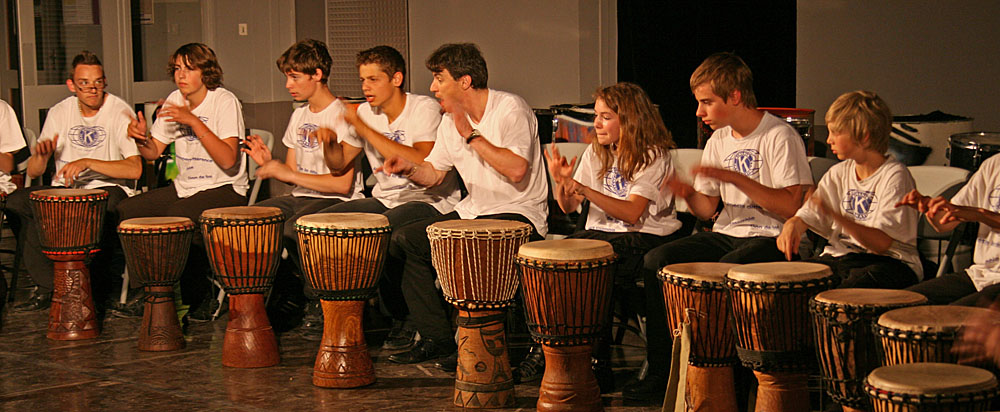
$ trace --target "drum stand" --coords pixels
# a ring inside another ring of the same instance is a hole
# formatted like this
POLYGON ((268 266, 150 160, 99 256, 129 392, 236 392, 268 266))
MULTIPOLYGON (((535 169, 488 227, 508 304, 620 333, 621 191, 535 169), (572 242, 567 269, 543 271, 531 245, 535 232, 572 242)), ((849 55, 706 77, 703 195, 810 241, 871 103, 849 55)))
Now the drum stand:
POLYGON ((79 340, 96 338, 99 334, 90 282, 90 274, 85 262, 85 255, 76 253, 70 254, 61 254, 51 253, 47 256, 54 261, 54 289, 49 317, 47 337, 54 340, 79 340))
POLYGON ((374 367, 368 351, 362 328, 364 301, 356 300, 343 301, 321 300, 323 310, 324 324, 322 340, 315 362, 312 381, 315 386, 330 388, 355 388, 375 383, 374 367))
POLYGON ((277 342, 272 328, 269 322, 265 310, 264 294, 259 293, 231 294, 229 301, 229 319, 223 343, 222 362, 225 366, 241 368, 252 368, 273 366, 279 363, 279 356, 277 342))
POLYGON ((504 328, 505 310, 480 310, 472 311, 459 307, 458 322, 458 364, 456 374, 454 405, 466 408, 497 408, 512 407, 515 401, 513 379, 508 356, 506 338, 504 328))

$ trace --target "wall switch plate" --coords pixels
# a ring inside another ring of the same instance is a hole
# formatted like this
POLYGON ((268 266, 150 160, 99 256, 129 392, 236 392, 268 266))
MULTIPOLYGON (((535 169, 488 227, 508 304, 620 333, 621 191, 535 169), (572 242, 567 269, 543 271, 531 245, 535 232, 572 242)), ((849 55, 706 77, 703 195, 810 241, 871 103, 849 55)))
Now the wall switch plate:
POLYGON ((245 23, 239 23, 238 26, 238 32, 240 36, 247 36, 248 34, 248 25, 245 23))

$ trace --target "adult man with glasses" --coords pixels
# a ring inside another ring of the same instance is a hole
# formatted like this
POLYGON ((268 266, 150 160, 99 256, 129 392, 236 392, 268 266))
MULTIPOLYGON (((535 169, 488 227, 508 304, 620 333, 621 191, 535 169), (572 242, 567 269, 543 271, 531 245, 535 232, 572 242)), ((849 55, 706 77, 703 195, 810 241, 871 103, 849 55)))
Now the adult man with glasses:
MULTIPOLYGON (((8 199, 7 208, 24 242, 24 263, 36 286, 27 300, 13 307, 15 311, 41 310, 49 307, 53 285, 53 264, 41 251, 38 232, 30 206, 29 195, 32 191, 56 187, 67 187, 105 190, 109 193, 101 250, 91 267, 109 268, 111 252, 117 247, 115 205, 132 194, 131 182, 141 176, 142 164, 137 148, 128 137, 127 128, 135 113, 123 100, 104 91, 106 84, 102 63, 96 55, 85 50, 72 60, 72 76, 65 84, 74 94, 49 109, 37 144, 33 147, 27 170, 28 178, 35 178, 45 173, 50 158, 54 156, 55 173, 52 177, 52 186, 37 186, 15 191, 8 199)), ((93 288, 97 302, 102 302, 100 293, 106 293, 112 280, 99 275, 107 273, 121 273, 121 271, 103 270, 93 274, 93 288)))

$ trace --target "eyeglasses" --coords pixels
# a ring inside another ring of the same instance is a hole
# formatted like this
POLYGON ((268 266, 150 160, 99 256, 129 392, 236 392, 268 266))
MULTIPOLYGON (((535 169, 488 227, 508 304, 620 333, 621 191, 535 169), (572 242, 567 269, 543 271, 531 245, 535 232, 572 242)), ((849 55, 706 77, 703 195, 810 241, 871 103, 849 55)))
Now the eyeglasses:
POLYGON ((88 92, 96 90, 103 90, 107 85, 106 79, 102 78, 92 82, 87 80, 78 81, 74 80, 73 81, 77 88, 84 92, 88 92))

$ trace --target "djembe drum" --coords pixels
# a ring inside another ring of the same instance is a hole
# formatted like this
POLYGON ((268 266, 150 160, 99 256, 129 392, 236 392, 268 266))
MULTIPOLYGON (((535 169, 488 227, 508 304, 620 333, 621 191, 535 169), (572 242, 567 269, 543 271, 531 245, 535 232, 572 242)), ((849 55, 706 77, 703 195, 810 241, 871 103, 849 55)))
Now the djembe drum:
POLYGON ((545 369, 540 386, 537 407, 538 411, 602 411, 599 388, 591 366, 592 345, 607 328, 613 285, 613 272, 616 256, 611 245, 606 241, 587 239, 563 239, 531 242, 520 247, 517 257, 529 330, 533 340, 542 344, 545 358, 545 369))
POLYGON ((118 230, 130 276, 134 277, 144 287, 146 294, 144 305, 143 320, 138 339, 138 349, 146 351, 167 351, 180 349, 185 346, 174 303, 174 285, 179 279, 186 264, 191 244, 196 228, 195 223, 185 217, 149 217, 128 219, 119 224, 118 230))
POLYGON ((532 227, 525 223, 506 220, 479 219, 475 220, 454 220, 438 222, 426 227, 432 253, 432 263, 438 274, 438 279, 445 299, 458 308, 458 363, 456 375, 454 405, 468 408, 495 408, 512 406, 514 401, 513 382, 506 345, 504 322, 506 307, 512 303, 518 284, 513 261, 518 247, 525 243, 532 232, 532 227))
POLYGON ((816 365, 808 306, 809 299, 816 294, 833 286, 837 279, 828 266, 816 263, 796 262, 771 262, 750 264, 733 267, 725 277, 725 283, 730 295, 738 341, 737 351, 743 365, 752 369, 758 381, 756 411, 802 411, 810 409, 807 387, 807 372, 816 365))
POLYGON ((991 402, 1000 392, 997 380, 991 372, 975 367, 943 363, 913 363, 879 367, 869 374, 865 383, 865 389, 870 399, 874 412, 979 412, 988 410, 991 402))
MULTIPOLYGON (((957 363, 959 358, 951 349, 963 325, 974 318, 990 319, 1000 328, 1000 312, 983 308, 947 305, 927 305, 891 310, 881 315, 873 328, 884 356, 883 365, 890 365, 923 362, 957 363)), ((978 366, 992 369, 988 362, 978 366)))
POLYGON ((222 365, 233 367, 248 368, 272 366, 280 362, 276 339, 265 311, 264 295, 271 287, 281 251, 282 224, 285 218, 279 208, 247 206, 217 208, 204 211, 199 219, 209 260, 218 281, 229 296, 229 320, 223 343, 222 365))
POLYGON ((686 400, 693 410, 733 410, 737 408, 733 367, 738 361, 735 343, 736 338, 731 329, 731 305, 723 281, 728 270, 737 265, 729 263, 682 263, 665 266, 657 274, 662 283, 669 326, 671 330, 679 330, 685 322, 690 324, 691 338, 691 352, 687 367, 686 400))
POLYGON ((837 289, 821 292, 808 302, 812 314, 819 364, 825 388, 831 399, 841 405, 845 412, 866 410, 869 403, 863 384, 866 376, 875 368, 881 366, 876 348, 878 344, 872 331, 872 325, 881 314, 893 309, 925 304, 927 300, 923 295, 911 291, 884 289, 837 289))
POLYGON ((324 331, 313 373, 313 384, 320 387, 349 388, 367 385, 375 381, 374 367, 365 342, 362 325, 365 301, 375 293, 390 238, 391 230, 388 219, 384 215, 365 213, 323 213, 301 216, 295 223, 302 266, 306 279, 322 302, 324 321, 324 331))
POLYGON ((89 270, 86 265, 91 257, 98 252, 108 196, 106 191, 98 189, 48 189, 32 192, 29 197, 33 213, 37 222, 42 252, 54 262, 54 288, 49 318, 47 338, 57 340, 73 340, 95 338, 99 333, 91 289, 89 270))

